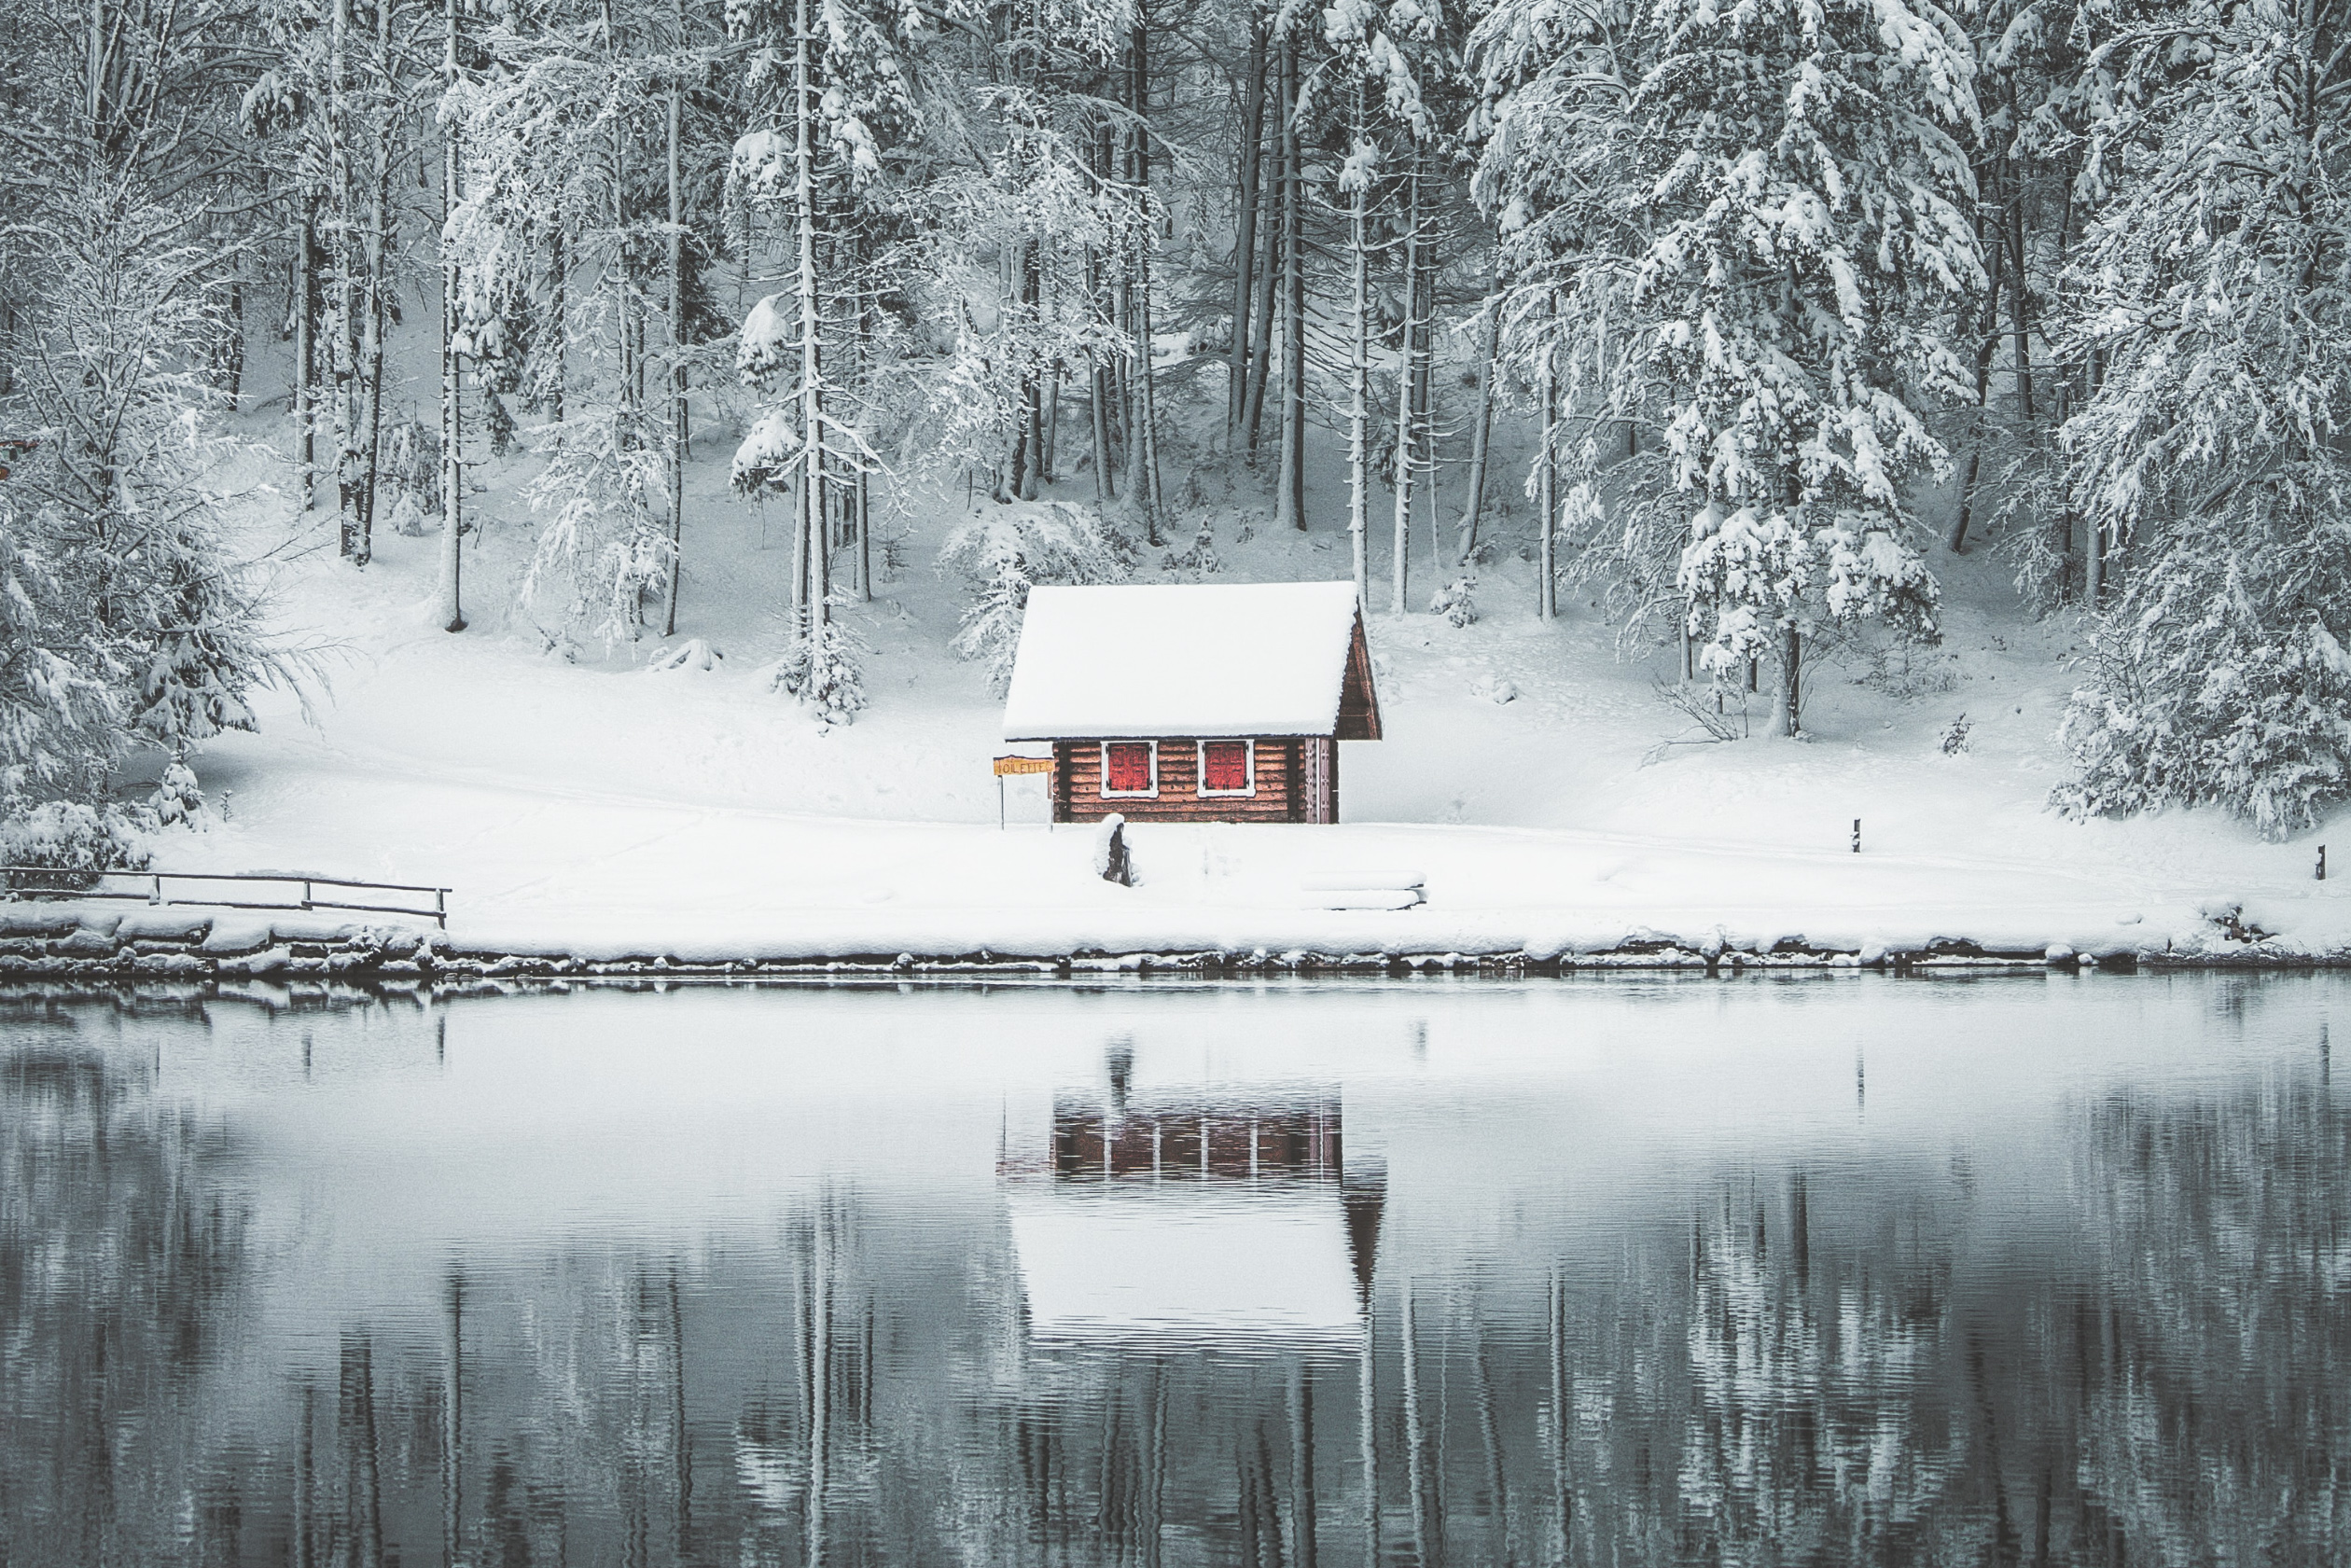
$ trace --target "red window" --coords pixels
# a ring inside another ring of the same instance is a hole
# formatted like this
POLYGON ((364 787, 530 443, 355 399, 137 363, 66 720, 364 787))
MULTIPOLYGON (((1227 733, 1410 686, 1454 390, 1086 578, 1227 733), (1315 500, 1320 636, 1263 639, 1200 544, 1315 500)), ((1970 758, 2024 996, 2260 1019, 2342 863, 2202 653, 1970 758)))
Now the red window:
POLYGON ((1237 795, 1253 793, 1250 742, 1243 740, 1203 741, 1200 745, 1200 790, 1201 794, 1237 795))
POLYGON ((1154 743, 1148 742, 1105 742, 1102 790, 1105 795, 1148 795, 1156 792, 1154 743))

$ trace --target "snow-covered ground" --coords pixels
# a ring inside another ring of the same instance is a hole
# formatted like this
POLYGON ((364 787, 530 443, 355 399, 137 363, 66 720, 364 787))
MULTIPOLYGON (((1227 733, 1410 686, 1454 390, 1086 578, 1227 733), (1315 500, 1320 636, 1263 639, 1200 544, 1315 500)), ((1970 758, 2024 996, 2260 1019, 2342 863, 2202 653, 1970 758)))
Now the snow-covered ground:
MULTIPOLYGON (((1386 550, 1375 547, 1371 641, 1387 739, 1342 746, 1342 826, 1132 828, 1139 885, 1121 889, 1092 876, 1091 830, 1047 831, 1041 781, 1009 780, 1009 830, 997 829, 1001 703, 946 649, 963 598, 930 564, 963 507, 961 492, 893 521, 905 561, 850 617, 867 641, 868 712, 829 732, 766 687, 765 667, 781 653, 787 551, 782 525, 726 491, 727 437, 715 431, 691 471, 679 637, 567 660, 511 602, 530 528, 516 493, 529 460, 480 471, 482 539, 468 548, 468 631, 447 635, 428 617, 436 541, 382 532, 364 573, 336 562, 328 513, 298 516, 282 493, 250 505, 253 540, 275 552, 281 621, 320 667, 307 724, 291 691, 269 695, 260 734, 221 740, 199 762, 218 819, 160 845, 165 868, 306 871, 452 886, 453 940, 479 950, 726 956, 1230 949, 1534 952, 1612 945, 1629 934, 1857 948, 1956 937, 2013 949, 2062 942, 2085 951, 2209 946, 2227 905, 2302 951, 2351 944, 2351 900, 2311 876, 2317 840, 2274 844, 2211 812, 2078 825, 2047 811, 2072 627, 2022 617, 1997 558, 1934 556, 1949 599, 1944 649, 1913 655, 1907 676, 1869 680, 1857 662, 1813 675, 1805 740, 1669 746, 1693 730, 1652 688, 1670 660, 1625 661, 1606 615, 1581 600, 1548 628, 1532 617, 1532 569, 1512 558, 1482 571, 1476 625, 1385 613, 1386 550), (1380 867, 1421 872, 1427 903, 1396 913, 1323 910, 1301 882, 1380 867), (648 670, 648 656, 696 637, 723 653, 715 669, 648 670), (1969 749, 1948 756, 1941 737, 1965 714, 1969 749)), ((1168 489, 1205 494, 1222 581, 1336 579, 1348 571, 1337 453, 1323 450, 1309 482, 1313 533, 1274 534, 1263 506, 1212 465, 1168 489)), ((1506 479, 1497 529, 1515 540, 1526 513, 1506 479)), ((1162 571, 1152 551, 1136 580, 1197 580, 1162 571)), ((251 433, 279 439, 283 420, 259 414, 251 433)), ((257 458, 253 478, 284 486, 286 476, 257 458)))

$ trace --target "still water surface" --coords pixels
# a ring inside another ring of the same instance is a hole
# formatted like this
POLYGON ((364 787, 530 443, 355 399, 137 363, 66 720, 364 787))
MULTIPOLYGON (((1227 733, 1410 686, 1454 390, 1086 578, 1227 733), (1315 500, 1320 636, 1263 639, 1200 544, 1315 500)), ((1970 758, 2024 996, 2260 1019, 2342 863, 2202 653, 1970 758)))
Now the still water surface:
POLYGON ((2330 1017, 2351 985, 2323 977, 2071 977, 1989 981, 1633 979, 1542 985, 716 990, 297 1006, 102 997, 0 1003, 0 1564, 969 1564, 2336 1563, 2351 1561, 2351 1117, 2329 1071, 2330 1017))

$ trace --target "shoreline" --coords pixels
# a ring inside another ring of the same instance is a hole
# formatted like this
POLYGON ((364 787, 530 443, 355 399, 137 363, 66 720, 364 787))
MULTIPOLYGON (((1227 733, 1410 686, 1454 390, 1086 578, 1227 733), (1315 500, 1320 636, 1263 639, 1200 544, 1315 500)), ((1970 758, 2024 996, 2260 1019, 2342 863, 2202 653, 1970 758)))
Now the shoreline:
POLYGON ((1848 971, 1887 975, 2218 969, 2279 971, 2351 968, 2351 949, 2311 952, 2267 937, 2230 937, 2196 945, 2113 942, 2097 950, 1944 937, 1909 943, 1812 941, 1797 937, 1742 945, 1716 932, 1704 939, 1643 930, 1605 945, 1453 947, 1396 940, 1357 947, 1235 948, 1180 945, 1122 949, 801 951, 692 951, 699 944, 642 944, 643 951, 575 952, 530 943, 481 944, 406 924, 304 918, 263 920, 189 906, 115 908, 59 899, 0 903, 0 987, 63 979, 133 984, 151 981, 331 980, 379 986, 439 986, 480 980, 574 981, 945 980, 1021 978, 1060 980, 1148 975, 1208 978, 1457 976, 1537 979, 1623 972, 1730 975, 1848 971))

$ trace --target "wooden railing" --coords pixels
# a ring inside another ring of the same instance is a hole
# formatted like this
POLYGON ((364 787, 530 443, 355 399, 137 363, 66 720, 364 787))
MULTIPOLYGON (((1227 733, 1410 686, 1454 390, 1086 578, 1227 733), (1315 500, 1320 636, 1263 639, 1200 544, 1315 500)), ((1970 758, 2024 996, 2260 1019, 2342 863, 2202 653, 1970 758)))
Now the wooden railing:
POLYGON ((390 913, 430 919, 445 930, 449 887, 393 884, 317 876, 261 873, 200 873, 122 869, 99 872, 35 867, 0 866, 0 895, 10 899, 35 898, 137 900, 157 906, 179 904, 237 909, 299 910, 327 909, 390 913), (230 884, 271 884, 299 893, 299 900, 173 895, 169 883, 230 884), (357 902, 320 895, 320 889, 365 895, 408 894, 433 896, 430 908, 378 902, 357 902), (147 884, 136 891, 110 890, 104 884, 129 881, 147 884))

